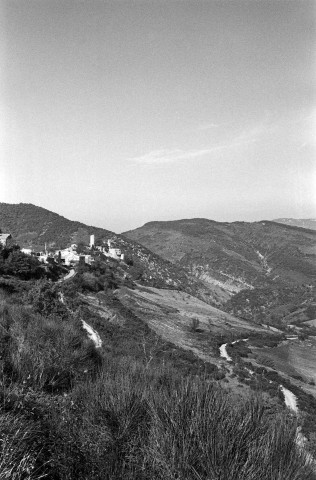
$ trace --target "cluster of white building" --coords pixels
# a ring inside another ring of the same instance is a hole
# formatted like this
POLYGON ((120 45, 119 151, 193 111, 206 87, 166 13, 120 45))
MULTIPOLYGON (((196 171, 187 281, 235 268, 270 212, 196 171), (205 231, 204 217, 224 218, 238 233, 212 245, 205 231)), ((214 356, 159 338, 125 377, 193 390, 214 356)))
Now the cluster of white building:
POLYGON ((80 261, 84 261, 84 263, 91 264, 92 259, 92 255, 79 255, 76 251, 77 245, 74 244, 70 247, 62 250, 58 250, 54 252, 47 252, 46 247, 44 252, 35 252, 31 249, 27 248, 22 248, 21 251, 26 254, 35 256, 42 263, 49 263, 49 259, 53 259, 53 260, 58 262, 58 259, 60 259, 62 263, 68 266, 72 264, 79 263, 80 259, 83 259, 80 261))
POLYGON ((108 248, 107 250, 105 246, 100 246, 94 247, 108 257, 115 258, 113 259, 124 261, 124 253, 122 253, 121 249, 116 247, 112 240, 109 239, 107 242, 108 248))
MULTIPOLYGON (((48 253, 45 245, 45 252, 35 252, 31 249, 27 248, 22 248, 21 251, 26 254, 30 255, 34 255, 43 263, 49 263, 49 258, 51 258, 58 261, 58 257, 62 262, 62 263, 68 266, 74 264, 79 263, 80 261, 86 264, 91 264, 94 260, 93 256, 88 254, 89 255, 79 254, 77 252, 77 245, 73 244, 69 247, 65 249, 52 252, 48 253)), ((124 261, 124 253, 122 253, 120 248, 116 248, 112 240, 111 239, 107 241, 107 247, 103 246, 95 246, 95 236, 90 234, 90 239, 89 246, 90 250, 96 249, 102 253, 106 256, 114 259, 124 261)))

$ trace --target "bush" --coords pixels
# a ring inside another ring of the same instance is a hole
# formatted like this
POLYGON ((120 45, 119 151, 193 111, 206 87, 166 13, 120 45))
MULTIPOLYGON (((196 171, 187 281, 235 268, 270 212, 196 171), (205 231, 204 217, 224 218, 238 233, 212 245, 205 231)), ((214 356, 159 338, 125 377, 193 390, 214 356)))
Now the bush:
POLYGON ((87 290, 95 292, 99 291, 99 281, 92 273, 86 272, 82 274, 82 287, 87 290))
POLYGON ((39 313, 45 316, 56 315, 65 318, 69 315, 67 309, 61 300, 61 291, 59 286, 47 280, 41 280, 36 282, 32 288, 28 292, 26 296, 26 300, 31 304, 34 312, 39 313))
POLYGON ((16 276, 24 280, 35 279, 41 278, 45 276, 45 271, 36 257, 30 256, 25 254, 20 251, 18 246, 8 248, 6 247, 0 249, 0 274, 16 276))

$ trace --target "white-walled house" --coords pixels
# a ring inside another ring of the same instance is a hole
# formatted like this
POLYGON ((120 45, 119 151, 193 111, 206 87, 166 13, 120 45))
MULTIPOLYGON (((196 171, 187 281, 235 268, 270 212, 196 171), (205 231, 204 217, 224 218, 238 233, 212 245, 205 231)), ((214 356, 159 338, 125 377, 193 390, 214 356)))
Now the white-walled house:
POLYGON ((22 247, 21 252, 27 255, 31 255, 33 250, 30 248, 23 248, 22 247))
POLYGON ((61 260, 63 260, 65 264, 65 265, 69 265, 72 263, 79 262, 79 255, 74 251, 73 251, 71 247, 57 252, 59 254, 60 251, 61 260))
POLYGON ((124 260, 124 255, 121 250, 120 248, 117 248, 113 246, 113 242, 110 240, 108 240, 108 252, 104 252, 105 255, 115 259, 118 260, 124 260))

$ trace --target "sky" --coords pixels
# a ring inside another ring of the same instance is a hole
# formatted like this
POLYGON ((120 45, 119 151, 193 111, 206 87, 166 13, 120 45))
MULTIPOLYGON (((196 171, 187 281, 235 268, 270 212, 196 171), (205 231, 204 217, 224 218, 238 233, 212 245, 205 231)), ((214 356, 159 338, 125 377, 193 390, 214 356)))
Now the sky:
POLYGON ((139 227, 149 221, 199 217, 222 221, 254 221, 284 217, 316 218, 316 109, 315 86, 316 60, 316 3, 308 0, 177 0, 113 0, 18 0, 0 0, 0 202, 36 204, 74 220, 120 232, 139 227))

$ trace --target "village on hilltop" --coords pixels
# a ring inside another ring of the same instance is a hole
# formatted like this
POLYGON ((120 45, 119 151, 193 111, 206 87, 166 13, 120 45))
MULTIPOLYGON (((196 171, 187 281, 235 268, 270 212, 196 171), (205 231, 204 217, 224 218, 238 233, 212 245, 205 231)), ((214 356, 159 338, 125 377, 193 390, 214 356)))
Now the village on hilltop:
MULTIPOLYGON (((63 249, 57 249, 57 250, 48 252, 46 245, 44 251, 37 252, 30 248, 22 248, 21 250, 24 254, 36 256, 41 263, 48 263, 55 261, 63 264, 67 266, 75 265, 80 263, 91 264, 94 260, 93 255, 89 254, 77 253, 78 245, 74 243, 70 247, 63 249)), ((112 239, 108 239, 107 242, 103 241, 103 246, 95 246, 95 235, 91 234, 90 239, 89 246, 85 247, 92 252, 96 250, 100 252, 104 255, 119 261, 124 261, 124 253, 115 245, 115 241, 112 239)), ((0 233, 0 245, 7 248, 12 242, 12 236, 8 233, 0 233)))

